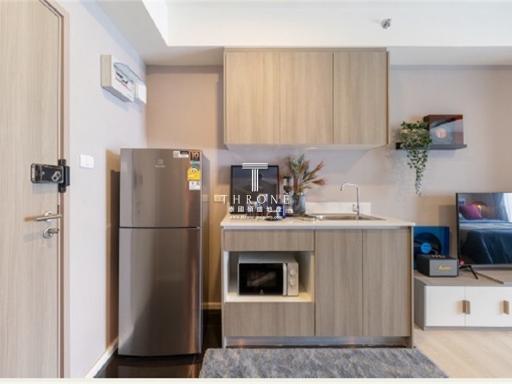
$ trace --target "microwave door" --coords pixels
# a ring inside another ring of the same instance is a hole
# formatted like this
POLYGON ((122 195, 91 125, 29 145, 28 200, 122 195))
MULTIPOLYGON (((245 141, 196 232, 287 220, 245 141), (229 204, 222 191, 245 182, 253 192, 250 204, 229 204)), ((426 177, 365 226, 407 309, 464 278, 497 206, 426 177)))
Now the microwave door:
POLYGON ((239 278, 238 282, 239 286, 239 294, 246 295, 283 295, 283 270, 282 263, 240 263, 238 267, 239 271, 239 278))

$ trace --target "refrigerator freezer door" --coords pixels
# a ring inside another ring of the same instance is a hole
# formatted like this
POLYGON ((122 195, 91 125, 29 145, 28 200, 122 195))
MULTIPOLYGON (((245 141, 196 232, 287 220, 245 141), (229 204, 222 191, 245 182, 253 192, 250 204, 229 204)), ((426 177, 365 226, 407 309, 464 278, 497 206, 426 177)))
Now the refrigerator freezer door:
POLYGON ((162 149, 121 149, 120 211, 120 227, 157 227, 162 228, 185 227, 199 227, 201 223, 201 190, 195 188, 202 183, 195 178, 191 187, 189 183, 190 175, 189 171, 193 167, 199 170, 199 179, 201 174, 201 160, 192 162, 187 155, 179 155, 180 150, 162 149))
POLYGON ((119 354, 135 356, 157 356, 191 354, 200 353, 202 341, 201 316, 201 229, 168 229, 120 228, 119 294, 119 354))

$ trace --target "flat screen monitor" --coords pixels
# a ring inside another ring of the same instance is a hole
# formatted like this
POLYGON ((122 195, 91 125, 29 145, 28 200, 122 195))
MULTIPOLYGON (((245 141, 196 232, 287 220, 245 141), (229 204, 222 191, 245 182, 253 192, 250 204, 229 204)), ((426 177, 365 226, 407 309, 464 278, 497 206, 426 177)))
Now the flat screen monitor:
POLYGON ((231 213, 236 214, 243 214, 248 213, 247 209, 251 202, 259 202, 263 209, 269 207, 275 211, 279 197, 279 166, 275 165, 270 165, 265 169, 258 169, 257 174, 258 179, 257 186, 257 190, 254 190, 254 181, 252 178, 252 171, 249 169, 245 169, 241 166, 233 166, 231 168, 230 204, 232 209, 231 213))
POLYGON ((482 265, 512 265, 512 192, 495 192, 491 193, 456 193, 457 221, 458 257, 463 260, 465 264, 482 265))

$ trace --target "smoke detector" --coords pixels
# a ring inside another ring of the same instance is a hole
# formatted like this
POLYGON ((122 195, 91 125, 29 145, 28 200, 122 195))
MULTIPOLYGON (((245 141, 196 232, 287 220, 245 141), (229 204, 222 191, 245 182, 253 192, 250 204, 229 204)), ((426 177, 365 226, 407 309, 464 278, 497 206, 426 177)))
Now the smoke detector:
POLYGON ((381 27, 384 29, 389 29, 391 27, 391 23, 392 19, 390 18, 386 18, 381 21, 381 27))

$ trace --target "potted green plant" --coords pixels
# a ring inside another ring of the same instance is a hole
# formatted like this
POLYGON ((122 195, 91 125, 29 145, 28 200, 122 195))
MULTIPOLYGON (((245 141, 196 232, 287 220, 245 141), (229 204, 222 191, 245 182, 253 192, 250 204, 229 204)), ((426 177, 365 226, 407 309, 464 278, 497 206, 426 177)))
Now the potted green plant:
POLYGON ((422 121, 412 122, 404 122, 401 123, 401 128, 399 134, 399 140, 403 149, 406 150, 408 166, 415 171, 415 188, 417 195, 421 194, 423 176, 427 164, 429 152, 429 147, 432 141, 427 123, 422 121))
POLYGON ((292 196, 293 201, 292 204, 294 214, 303 215, 306 209, 305 204, 305 191, 316 185, 325 185, 325 180, 317 175, 318 173, 324 166, 323 160, 310 171, 310 161, 305 159, 304 153, 302 155, 296 158, 289 157, 287 163, 290 175, 293 195, 292 196))

